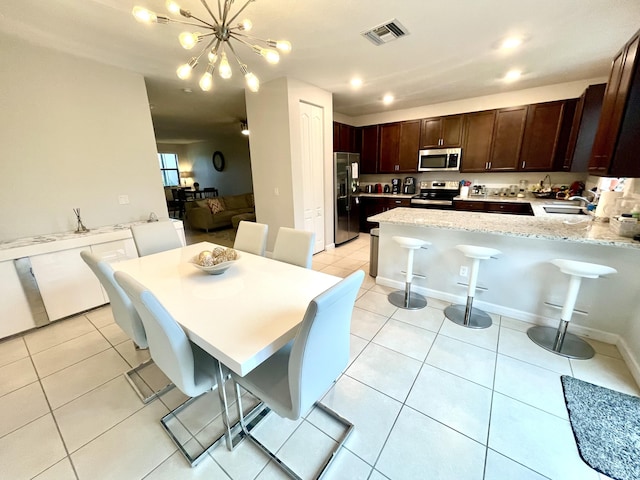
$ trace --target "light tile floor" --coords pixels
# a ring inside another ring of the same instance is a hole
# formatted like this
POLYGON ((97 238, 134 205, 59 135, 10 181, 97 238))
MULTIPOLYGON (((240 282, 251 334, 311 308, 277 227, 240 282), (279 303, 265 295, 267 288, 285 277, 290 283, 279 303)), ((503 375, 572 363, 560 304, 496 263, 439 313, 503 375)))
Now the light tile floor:
MULTIPOLYGON (((353 313, 350 365, 322 401, 356 424, 355 431, 327 475, 331 479, 405 480, 410 479, 594 479, 604 479, 580 460, 568 420, 559 378, 562 373, 636 395, 639 390, 615 347, 593 342, 598 354, 588 362, 560 358, 533 345, 526 336, 527 323, 494 315, 494 326, 485 330, 468 330, 444 320, 444 302, 432 298, 424 310, 408 311, 391 306, 386 299, 387 288, 379 286, 367 274, 353 313)), ((190 469, 158 423, 160 418, 185 399, 175 388, 144 407, 121 374, 147 357, 146 351, 137 351, 115 323, 107 306, 0 343, 0 477, 13 479, 261 479, 285 478, 250 442, 242 443, 233 453, 219 447, 196 468, 190 469)), ((304 478, 311 476, 342 430, 316 408, 296 422, 269 415, 256 431, 263 441, 278 452, 304 478)), ((358 268, 368 272, 369 238, 363 235, 346 245, 314 256, 313 269, 343 276, 358 268)), ((201 441, 212 436, 219 426, 217 394, 204 395, 180 419, 201 441)), ((150 371, 143 376, 152 386, 163 384, 162 374, 150 371)))

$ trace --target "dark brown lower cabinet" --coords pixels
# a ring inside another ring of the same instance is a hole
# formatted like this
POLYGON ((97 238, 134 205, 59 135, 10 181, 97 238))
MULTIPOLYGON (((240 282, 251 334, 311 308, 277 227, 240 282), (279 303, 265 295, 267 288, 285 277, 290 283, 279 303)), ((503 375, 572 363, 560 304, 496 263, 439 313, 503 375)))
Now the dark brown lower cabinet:
POLYGON ((368 233, 371 229, 379 226, 379 224, 374 222, 370 222, 366 219, 369 217, 385 211, 400 207, 410 207, 410 198, 372 197, 364 196, 360 198, 360 231, 368 233))

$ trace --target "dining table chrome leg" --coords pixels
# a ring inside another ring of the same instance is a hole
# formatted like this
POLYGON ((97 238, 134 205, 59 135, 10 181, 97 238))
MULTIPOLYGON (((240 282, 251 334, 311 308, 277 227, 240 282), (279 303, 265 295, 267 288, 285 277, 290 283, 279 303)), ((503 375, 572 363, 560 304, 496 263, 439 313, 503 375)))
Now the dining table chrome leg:
MULTIPOLYGON (((215 374, 218 385, 218 393, 222 409, 221 414, 224 429, 223 433, 228 450, 231 451, 243 441, 246 436, 244 432, 252 430, 271 410, 262 402, 260 402, 242 417, 243 426, 240 421, 233 424, 230 418, 229 410, 229 406, 226 393, 226 377, 223 364, 216 360, 217 366, 215 370, 215 374)), ((239 408, 242 408, 241 403, 239 408)))
POLYGON ((218 393, 222 408, 221 416, 223 421, 224 435, 228 450, 233 450, 233 443, 232 430, 227 399, 225 383, 226 377, 224 373, 222 363, 216 360, 217 366, 215 370, 215 374, 218 385, 218 393))

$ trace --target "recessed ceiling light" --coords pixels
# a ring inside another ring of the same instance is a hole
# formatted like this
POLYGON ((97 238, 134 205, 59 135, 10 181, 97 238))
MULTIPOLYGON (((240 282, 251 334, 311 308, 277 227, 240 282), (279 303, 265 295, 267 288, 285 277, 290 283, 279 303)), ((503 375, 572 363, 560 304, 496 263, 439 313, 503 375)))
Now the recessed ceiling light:
POLYGON ((521 77, 522 73, 522 71, 517 69, 513 69, 509 71, 508 71, 504 77, 503 80, 506 82, 513 82, 517 80, 521 77))
POLYGON ((514 36, 510 37, 507 37, 500 42, 499 47, 500 49, 505 50, 511 50, 516 48, 522 44, 523 42, 523 38, 518 36, 514 36))
POLYGON ((361 88, 363 84, 363 80, 361 78, 355 77, 350 80, 350 85, 355 89, 361 88))
POLYGON ((394 96, 390 94, 386 94, 383 98, 383 100, 382 100, 385 105, 387 105, 391 104, 394 100, 394 96))

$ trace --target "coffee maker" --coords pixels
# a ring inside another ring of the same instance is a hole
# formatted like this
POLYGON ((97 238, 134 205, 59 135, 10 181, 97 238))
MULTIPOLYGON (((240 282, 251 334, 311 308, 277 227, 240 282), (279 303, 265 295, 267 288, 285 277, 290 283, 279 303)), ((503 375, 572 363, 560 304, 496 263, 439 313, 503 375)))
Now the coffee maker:
POLYGON ((393 194, 399 194, 401 190, 401 179, 399 178, 393 178, 391 181, 392 185, 391 192, 393 194))
POLYGON ((415 194, 415 189, 416 181, 415 177, 405 177, 403 187, 403 193, 406 194, 415 194))

